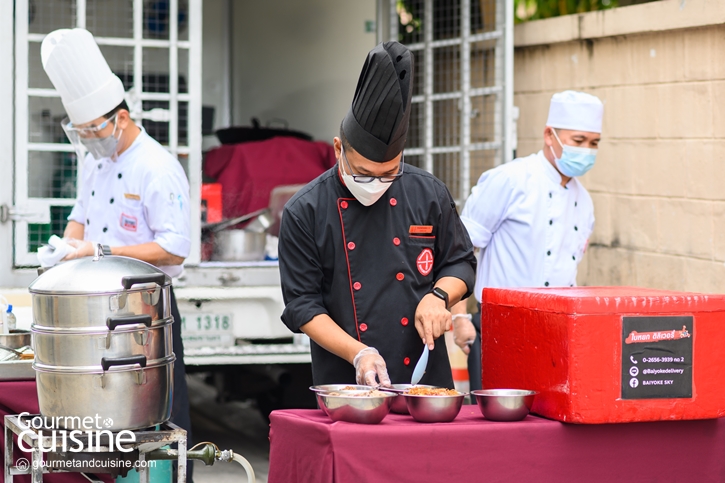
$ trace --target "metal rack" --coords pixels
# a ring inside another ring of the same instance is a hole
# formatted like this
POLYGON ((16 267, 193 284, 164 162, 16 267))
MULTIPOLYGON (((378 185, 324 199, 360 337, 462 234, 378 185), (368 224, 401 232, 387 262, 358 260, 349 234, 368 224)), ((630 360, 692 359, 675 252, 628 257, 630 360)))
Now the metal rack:
POLYGON ((457 203, 462 206, 482 172, 513 159, 515 150, 513 92, 513 0, 377 0, 378 20, 378 41, 396 40, 406 44, 416 58, 410 123, 404 161, 431 172, 446 184, 457 203))
MULTIPOLYGON (((61 453, 62 448, 61 443, 63 433, 70 433, 70 431, 56 430, 59 438, 41 434, 44 428, 36 429, 31 426, 31 421, 39 415, 8 415, 4 417, 5 430, 4 483, 13 483, 15 475, 31 475, 31 483, 42 483, 44 473, 50 473, 42 463, 44 450, 50 449, 50 453, 63 454, 79 460, 88 458, 90 454, 100 457, 111 452, 108 446, 101 444, 81 453, 61 453), (27 447, 32 448, 32 461, 14 461, 13 455, 14 447, 13 434, 27 447)), ((170 444, 178 444, 178 462, 177 483, 186 483, 187 453, 187 432, 172 423, 168 422, 160 425, 159 430, 144 430, 132 431, 136 442, 123 444, 124 448, 138 451, 138 471, 140 483, 150 483, 146 454, 170 444)), ((101 480, 93 474, 80 472, 90 482, 100 482, 101 480)), ((84 433, 75 439, 83 443, 85 449, 89 437, 84 433)))

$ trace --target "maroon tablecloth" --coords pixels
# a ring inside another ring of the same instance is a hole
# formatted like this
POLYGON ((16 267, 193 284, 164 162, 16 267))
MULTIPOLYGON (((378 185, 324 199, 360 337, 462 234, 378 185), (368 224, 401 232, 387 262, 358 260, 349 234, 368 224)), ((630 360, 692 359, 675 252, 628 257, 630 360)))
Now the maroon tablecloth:
MULTIPOLYGON (((4 476, 4 456, 5 452, 4 439, 4 416, 26 412, 33 414, 39 413, 39 408, 35 381, 14 381, 12 382, 0 382, 0 481, 4 476)), ((57 473, 44 475, 44 483, 80 483, 89 481, 77 473, 57 473)), ((14 458, 25 458, 30 461, 32 456, 24 453, 18 449, 16 437, 14 458)), ((14 481, 18 483, 30 483, 30 475, 14 476, 14 481)), ((113 481, 109 476, 103 476, 104 481, 113 481)))
POLYGON ((331 421, 319 410, 292 410, 276 411, 271 414, 269 483, 316 482, 467 482, 517 482, 522 481, 553 482, 725 482, 725 419, 600 425, 572 425, 530 416, 521 422, 497 423, 484 420, 476 406, 466 406, 452 423, 424 424, 414 422, 410 417, 391 414, 379 425, 362 425, 331 421))

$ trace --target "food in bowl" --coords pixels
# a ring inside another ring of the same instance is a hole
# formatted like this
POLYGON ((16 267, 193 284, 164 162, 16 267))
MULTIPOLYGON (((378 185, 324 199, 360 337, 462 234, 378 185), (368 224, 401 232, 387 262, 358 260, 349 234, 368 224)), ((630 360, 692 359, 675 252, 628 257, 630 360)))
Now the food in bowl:
POLYGON ((327 393, 335 391, 347 391, 368 390, 372 390, 374 386, 362 385, 338 384, 330 384, 324 385, 310 386, 310 390, 314 392, 325 392, 327 393))
POLYGON ((423 396, 456 396, 463 394, 454 389, 432 387, 420 386, 415 386, 406 390, 404 394, 410 395, 423 396))
POLYGON ((409 414, 418 422, 450 422, 457 416, 460 411, 465 395, 457 391, 444 388, 414 388, 405 392, 402 396, 405 400, 409 414))
POLYGON ((363 391, 361 392, 354 389, 344 389, 344 388, 340 391, 350 391, 348 392, 329 392, 325 394, 332 396, 339 396, 362 397, 374 397, 387 396, 389 393, 377 390, 363 391))
POLYGON ((406 384, 393 384, 391 389, 400 394, 393 401, 391 408, 392 413, 408 415, 409 414, 406 401, 404 395, 403 395, 405 391, 413 387, 419 387, 417 388, 426 387, 435 388, 435 386, 419 385, 414 386, 410 384, 406 384))

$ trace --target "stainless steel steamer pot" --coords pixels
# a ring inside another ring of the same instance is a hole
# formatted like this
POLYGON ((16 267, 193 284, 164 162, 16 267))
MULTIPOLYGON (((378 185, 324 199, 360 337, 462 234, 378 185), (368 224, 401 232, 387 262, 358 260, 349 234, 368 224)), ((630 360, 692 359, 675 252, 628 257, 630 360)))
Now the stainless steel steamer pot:
POLYGON ((103 358, 100 366, 91 371, 87 370, 80 371, 62 370, 36 363, 32 364, 36 374, 37 389, 41 414, 46 418, 54 418, 62 429, 85 429, 76 427, 84 417, 99 418, 103 429, 114 431, 144 429, 168 420, 171 414, 173 387, 173 366, 175 358, 173 354, 167 358, 148 362, 145 356, 135 356, 124 358, 103 358))
POLYGON ((33 301, 33 331, 36 356, 34 364, 40 412, 44 417, 63 418, 58 426, 72 429, 85 418, 102 418, 104 429, 113 430, 150 428, 169 419, 173 389, 173 366, 175 358, 172 346, 170 303, 170 279, 160 270, 150 264, 126 257, 103 256, 98 249, 96 256, 65 262, 43 273, 29 287, 33 301))
POLYGON ((162 359, 173 353, 172 340, 172 318, 166 319, 153 327, 151 317, 147 315, 108 319, 108 328, 101 331, 75 328, 46 330, 34 327, 34 341, 35 361, 41 365, 78 370, 83 368, 92 370, 98 367, 102 358, 114 358, 145 355, 148 361, 162 359))
POLYGON ((170 317, 170 292, 171 280, 166 274, 150 264, 126 257, 107 256, 93 258, 89 257, 68 261, 46 271, 33 282, 29 288, 32 298, 34 325, 41 329, 79 327, 105 329, 109 318, 142 315, 149 315, 154 323, 170 317))

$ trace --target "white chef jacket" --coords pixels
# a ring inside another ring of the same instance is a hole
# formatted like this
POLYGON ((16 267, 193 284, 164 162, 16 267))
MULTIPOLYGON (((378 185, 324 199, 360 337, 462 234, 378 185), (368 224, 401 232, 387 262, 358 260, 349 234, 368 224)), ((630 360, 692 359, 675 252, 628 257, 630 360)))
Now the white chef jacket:
MULTIPOLYGON (((84 239, 111 246, 123 246, 136 245, 154 241, 169 253, 185 258, 189 256, 191 243, 190 236, 190 216, 189 185, 181 165, 171 154, 141 128, 141 132, 129 148, 119 155, 116 162, 109 158, 97 160, 90 154, 86 156, 78 189, 78 197, 68 220, 84 224, 84 239)), ((178 276, 182 271, 182 265, 158 267, 171 276, 178 276)))
POLYGON ((562 177, 541 152, 520 158, 483 173, 465 204, 461 217, 474 246, 480 248, 474 296, 480 303, 483 287, 541 287, 574 286, 576 282, 577 266, 583 255, 594 226, 593 204, 589 194, 576 178, 572 178, 565 187, 561 186, 562 177))

